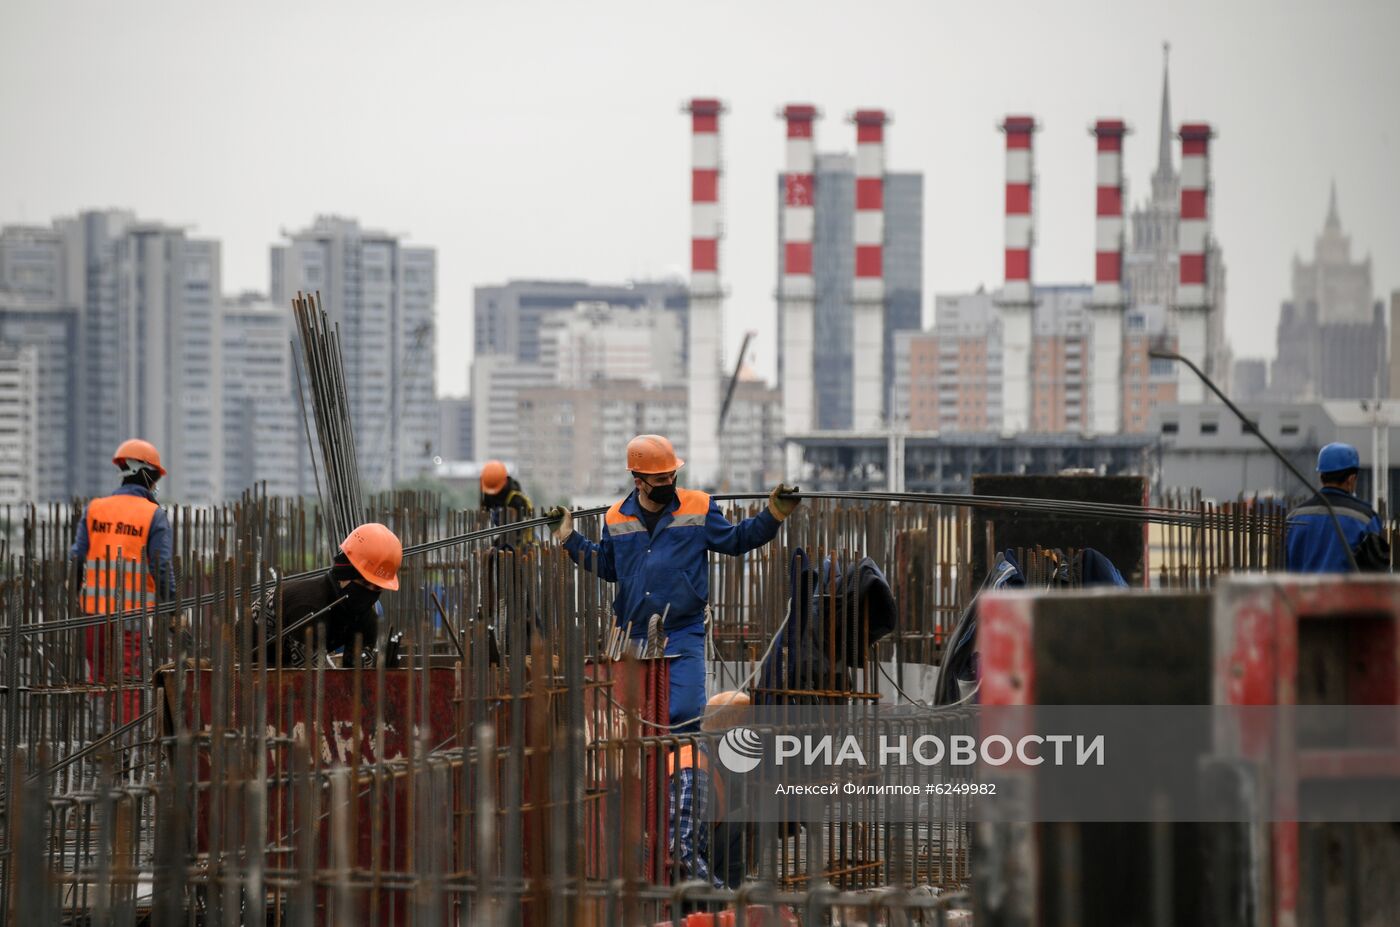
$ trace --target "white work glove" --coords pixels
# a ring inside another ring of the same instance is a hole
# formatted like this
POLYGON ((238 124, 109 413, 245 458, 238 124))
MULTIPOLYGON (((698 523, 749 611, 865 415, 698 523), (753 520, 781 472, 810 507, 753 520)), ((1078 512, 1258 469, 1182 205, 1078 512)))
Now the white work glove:
POLYGON ((573 522, 571 510, 561 506, 557 506, 550 509, 546 514, 550 519, 549 526, 554 539, 562 543, 568 539, 573 532, 573 522))

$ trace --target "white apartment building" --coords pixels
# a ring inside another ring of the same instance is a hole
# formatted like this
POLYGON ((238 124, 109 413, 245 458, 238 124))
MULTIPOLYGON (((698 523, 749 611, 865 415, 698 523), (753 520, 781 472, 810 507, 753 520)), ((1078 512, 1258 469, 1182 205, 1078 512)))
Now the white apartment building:
POLYGON ((38 390, 38 350, 35 346, 0 343, 0 505, 23 504, 33 501, 38 471, 36 398, 38 390))
POLYGON ((554 371, 541 364, 517 361, 512 355, 477 355, 473 361, 471 375, 472 424, 473 431, 472 446, 475 457, 482 460, 494 458, 505 460, 516 459, 523 423, 519 420, 517 404, 521 390, 556 385, 554 371))
POLYGON ((314 492, 304 427, 296 400, 291 342, 295 333, 290 307, 277 306, 258 294, 244 294, 224 299, 223 316, 224 491, 231 498, 253 487, 264 488, 269 496, 293 497, 314 492))
POLYGON ((77 311, 71 307, 29 300, 18 292, 0 289, 0 343, 17 347, 32 346, 36 357, 35 429, 37 444, 35 450, 37 471, 34 477, 32 502, 66 501, 77 493, 78 462, 71 457, 77 444, 77 410, 79 371, 75 359, 77 352, 77 311))
POLYGON ((603 302, 580 302, 572 312, 548 317, 541 325, 541 365, 553 370, 555 382, 564 386, 581 386, 601 380, 628 380, 655 387, 683 383, 685 379, 683 332, 679 313, 662 309, 610 305, 603 302))
POLYGON ((397 235, 363 228, 354 219, 322 215, 307 229, 284 234, 288 241, 271 249, 271 298, 276 305, 289 307, 297 292, 320 293, 324 310, 340 330, 348 399, 362 479, 368 492, 388 488, 431 470, 439 421, 435 397, 435 343, 436 255, 432 248, 405 246, 397 235))

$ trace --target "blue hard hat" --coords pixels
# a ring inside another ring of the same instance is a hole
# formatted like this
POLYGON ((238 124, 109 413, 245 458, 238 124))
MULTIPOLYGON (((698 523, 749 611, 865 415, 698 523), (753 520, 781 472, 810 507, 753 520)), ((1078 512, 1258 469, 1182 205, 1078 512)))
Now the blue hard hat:
POLYGON ((1360 458, 1356 448, 1345 443, 1335 442, 1323 447, 1318 456, 1316 471, 1320 473, 1329 473, 1360 468, 1360 458))

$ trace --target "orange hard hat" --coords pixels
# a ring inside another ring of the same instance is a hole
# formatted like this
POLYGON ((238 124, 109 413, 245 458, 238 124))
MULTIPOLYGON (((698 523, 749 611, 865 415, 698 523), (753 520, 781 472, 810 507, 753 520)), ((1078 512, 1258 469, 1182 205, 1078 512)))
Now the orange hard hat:
POLYGON ((632 472, 646 474, 660 474, 673 472, 683 467, 684 461, 677 457, 671 441, 660 435, 645 434, 636 436, 628 443, 626 451, 627 469, 632 472))
POLYGON ((751 703, 750 695, 742 690, 728 690, 717 693, 708 700, 701 725, 702 731, 713 732, 736 726, 742 723, 751 703))
POLYGON ((501 461, 492 459, 486 462, 482 468, 480 476, 480 486, 483 493, 494 494, 501 492, 507 485, 508 479, 507 467, 501 461))
POLYGON ((403 558, 403 549, 399 538, 385 525, 378 523, 367 523, 355 528, 339 546, 350 562, 366 581, 387 590, 397 590, 399 586, 397 574, 403 558))
POLYGON ((123 461, 128 460, 138 461, 149 465, 157 470, 161 476, 165 476, 167 472, 161 464, 159 452, 151 443, 141 439, 132 438, 123 442, 115 451, 112 460, 113 464, 119 467, 125 467, 123 461))

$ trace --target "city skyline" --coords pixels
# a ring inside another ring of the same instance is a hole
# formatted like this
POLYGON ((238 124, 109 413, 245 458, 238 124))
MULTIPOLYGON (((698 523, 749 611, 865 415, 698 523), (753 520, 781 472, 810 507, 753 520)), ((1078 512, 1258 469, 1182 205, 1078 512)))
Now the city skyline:
POLYGON ((881 106, 893 114, 888 169, 925 174, 923 323, 931 321, 933 295, 1001 283, 1001 165, 995 121, 1007 112, 1026 111, 1040 119, 1037 280, 1047 283, 1083 283, 1093 275, 1091 120, 1121 116, 1134 130, 1124 149, 1130 202, 1145 196, 1151 171, 1163 39, 1173 41, 1172 93, 1177 120, 1206 119, 1217 127, 1215 234, 1231 257, 1230 339, 1238 357, 1268 356, 1293 253, 1306 253, 1335 178, 1357 251, 1373 254, 1378 298, 1400 285, 1400 194, 1391 172, 1400 138, 1400 113, 1370 104, 1374 93, 1400 82, 1400 66, 1384 47, 1400 13, 1380 4, 1354 2, 1338 7, 1184 4, 1128 10, 1109 3, 1007 8, 1025 29, 995 30, 973 11, 889 3, 878 18, 834 6, 807 12, 795 34, 787 4, 682 23, 629 4, 532 16, 519 8, 480 11, 423 3, 408 26, 394 18, 394 42, 374 44, 385 22, 369 12, 305 4, 267 16, 211 10, 199 18, 53 4, 10 6, 0 33, 0 76, 13 91, 0 97, 0 119, 33 129, 0 154, 0 171, 25 179, 0 194, 0 224, 33 223, 111 203, 193 227, 195 236, 223 241, 225 290, 267 289, 264 250, 297 215, 348 213, 439 250, 439 392, 461 394, 471 353, 471 291, 476 286, 518 278, 637 279, 684 273, 687 254, 687 132, 679 103, 697 93, 725 99, 727 362, 746 328, 758 328, 754 368, 772 382, 776 344, 773 174, 782 168, 781 104, 813 101, 828 114, 817 139, 820 151, 854 150, 854 134, 843 116, 860 106, 881 106), (310 65, 351 48, 374 52, 377 67, 360 77, 310 65), (36 50, 62 46, 84 66, 40 74, 36 50), (163 94, 148 94, 145 81, 179 73, 163 94), (302 93, 280 91, 293 58, 302 93), (217 47, 189 40, 207 30, 225 38, 217 47), (665 37, 683 24, 689 37, 682 48, 665 37), (1319 68, 1332 77, 1324 87, 1309 75, 1319 68), (81 140, 103 138, 100 155, 81 140))

